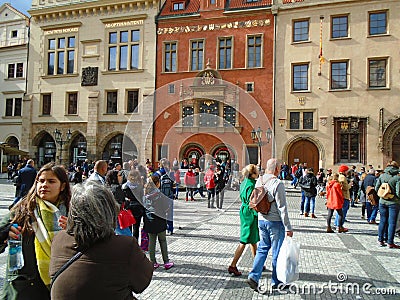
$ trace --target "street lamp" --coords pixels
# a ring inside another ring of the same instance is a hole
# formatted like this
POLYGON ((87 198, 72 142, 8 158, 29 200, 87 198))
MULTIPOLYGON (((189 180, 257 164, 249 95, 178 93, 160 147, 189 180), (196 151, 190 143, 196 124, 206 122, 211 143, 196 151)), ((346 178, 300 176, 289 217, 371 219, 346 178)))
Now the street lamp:
POLYGON ((65 140, 63 139, 63 135, 61 131, 57 129, 55 129, 54 134, 55 140, 60 147, 60 153, 59 160, 61 165, 62 163, 62 156, 63 146, 64 144, 69 142, 71 138, 72 134, 70 129, 67 131, 65 140))
MULTIPOLYGON (((261 148, 263 144, 262 138, 262 134, 263 132, 259 126, 257 129, 253 128, 253 130, 251 132, 251 137, 253 141, 253 142, 257 143, 258 149, 258 162, 259 168, 261 171, 262 163, 262 153, 261 148)), ((272 137, 272 131, 269 127, 266 131, 266 135, 267 143, 269 143, 272 137)))

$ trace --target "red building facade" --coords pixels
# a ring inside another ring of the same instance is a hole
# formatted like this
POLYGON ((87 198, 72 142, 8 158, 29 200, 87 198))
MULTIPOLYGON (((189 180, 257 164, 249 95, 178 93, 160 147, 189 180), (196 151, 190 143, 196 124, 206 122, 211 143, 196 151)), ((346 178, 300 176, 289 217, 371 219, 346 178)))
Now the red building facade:
POLYGON ((264 158, 271 157, 273 141, 267 140, 265 133, 271 132, 273 111, 273 62, 274 20, 271 11, 271 0, 256 1, 194 0, 167 0, 161 10, 157 20, 157 59, 156 82, 153 162, 164 157, 181 160, 185 158, 190 162, 197 163, 204 168, 208 158, 219 158, 230 163, 236 162, 241 167, 249 163, 257 163, 264 158), (263 132, 260 143, 253 141, 251 131, 259 127, 263 132))

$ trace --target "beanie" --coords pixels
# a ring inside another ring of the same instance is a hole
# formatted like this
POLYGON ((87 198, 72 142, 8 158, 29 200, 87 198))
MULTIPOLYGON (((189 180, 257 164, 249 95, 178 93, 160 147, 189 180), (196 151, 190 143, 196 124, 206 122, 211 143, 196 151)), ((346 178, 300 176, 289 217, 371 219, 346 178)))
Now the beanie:
POLYGON ((342 165, 340 166, 338 171, 340 172, 338 173, 343 173, 349 170, 349 167, 346 165, 342 165))

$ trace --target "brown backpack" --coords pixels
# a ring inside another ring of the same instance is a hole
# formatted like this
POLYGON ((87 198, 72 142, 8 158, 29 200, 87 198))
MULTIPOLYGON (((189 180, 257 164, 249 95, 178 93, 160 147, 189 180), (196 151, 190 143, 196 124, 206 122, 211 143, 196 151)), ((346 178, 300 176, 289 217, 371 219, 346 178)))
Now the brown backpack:
POLYGON ((378 196, 376 191, 373 186, 368 186, 366 189, 366 197, 367 199, 373 206, 378 205, 379 201, 379 196, 378 196))
MULTIPOLYGON (((265 188, 265 183, 263 183, 262 186, 254 188, 254 189, 251 194, 250 197, 249 207, 260 213, 264 214, 268 214, 269 211, 271 207, 271 204, 276 200, 274 200, 270 202, 268 196, 268 192, 265 188)), ((276 177, 272 176, 274 177, 270 177, 267 181, 271 179, 276 177)))

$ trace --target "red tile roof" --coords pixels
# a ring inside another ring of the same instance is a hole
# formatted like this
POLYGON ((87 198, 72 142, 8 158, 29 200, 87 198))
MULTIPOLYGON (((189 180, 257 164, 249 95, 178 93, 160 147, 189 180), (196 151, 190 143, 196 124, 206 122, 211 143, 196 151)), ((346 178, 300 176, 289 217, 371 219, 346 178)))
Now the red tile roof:
POLYGON ((200 4, 200 0, 191 0, 183 1, 185 0, 179 1, 175 1, 167 0, 160 14, 160 16, 167 16, 182 15, 186 15, 195 13, 199 11, 200 4), (173 11, 173 3, 181 3, 179 2, 184 2, 186 7, 182 10, 173 11))
POLYGON ((227 9, 241 9, 257 7, 271 6, 272 4, 272 0, 259 0, 255 2, 247 2, 247 0, 231 0, 228 2, 227 9))

